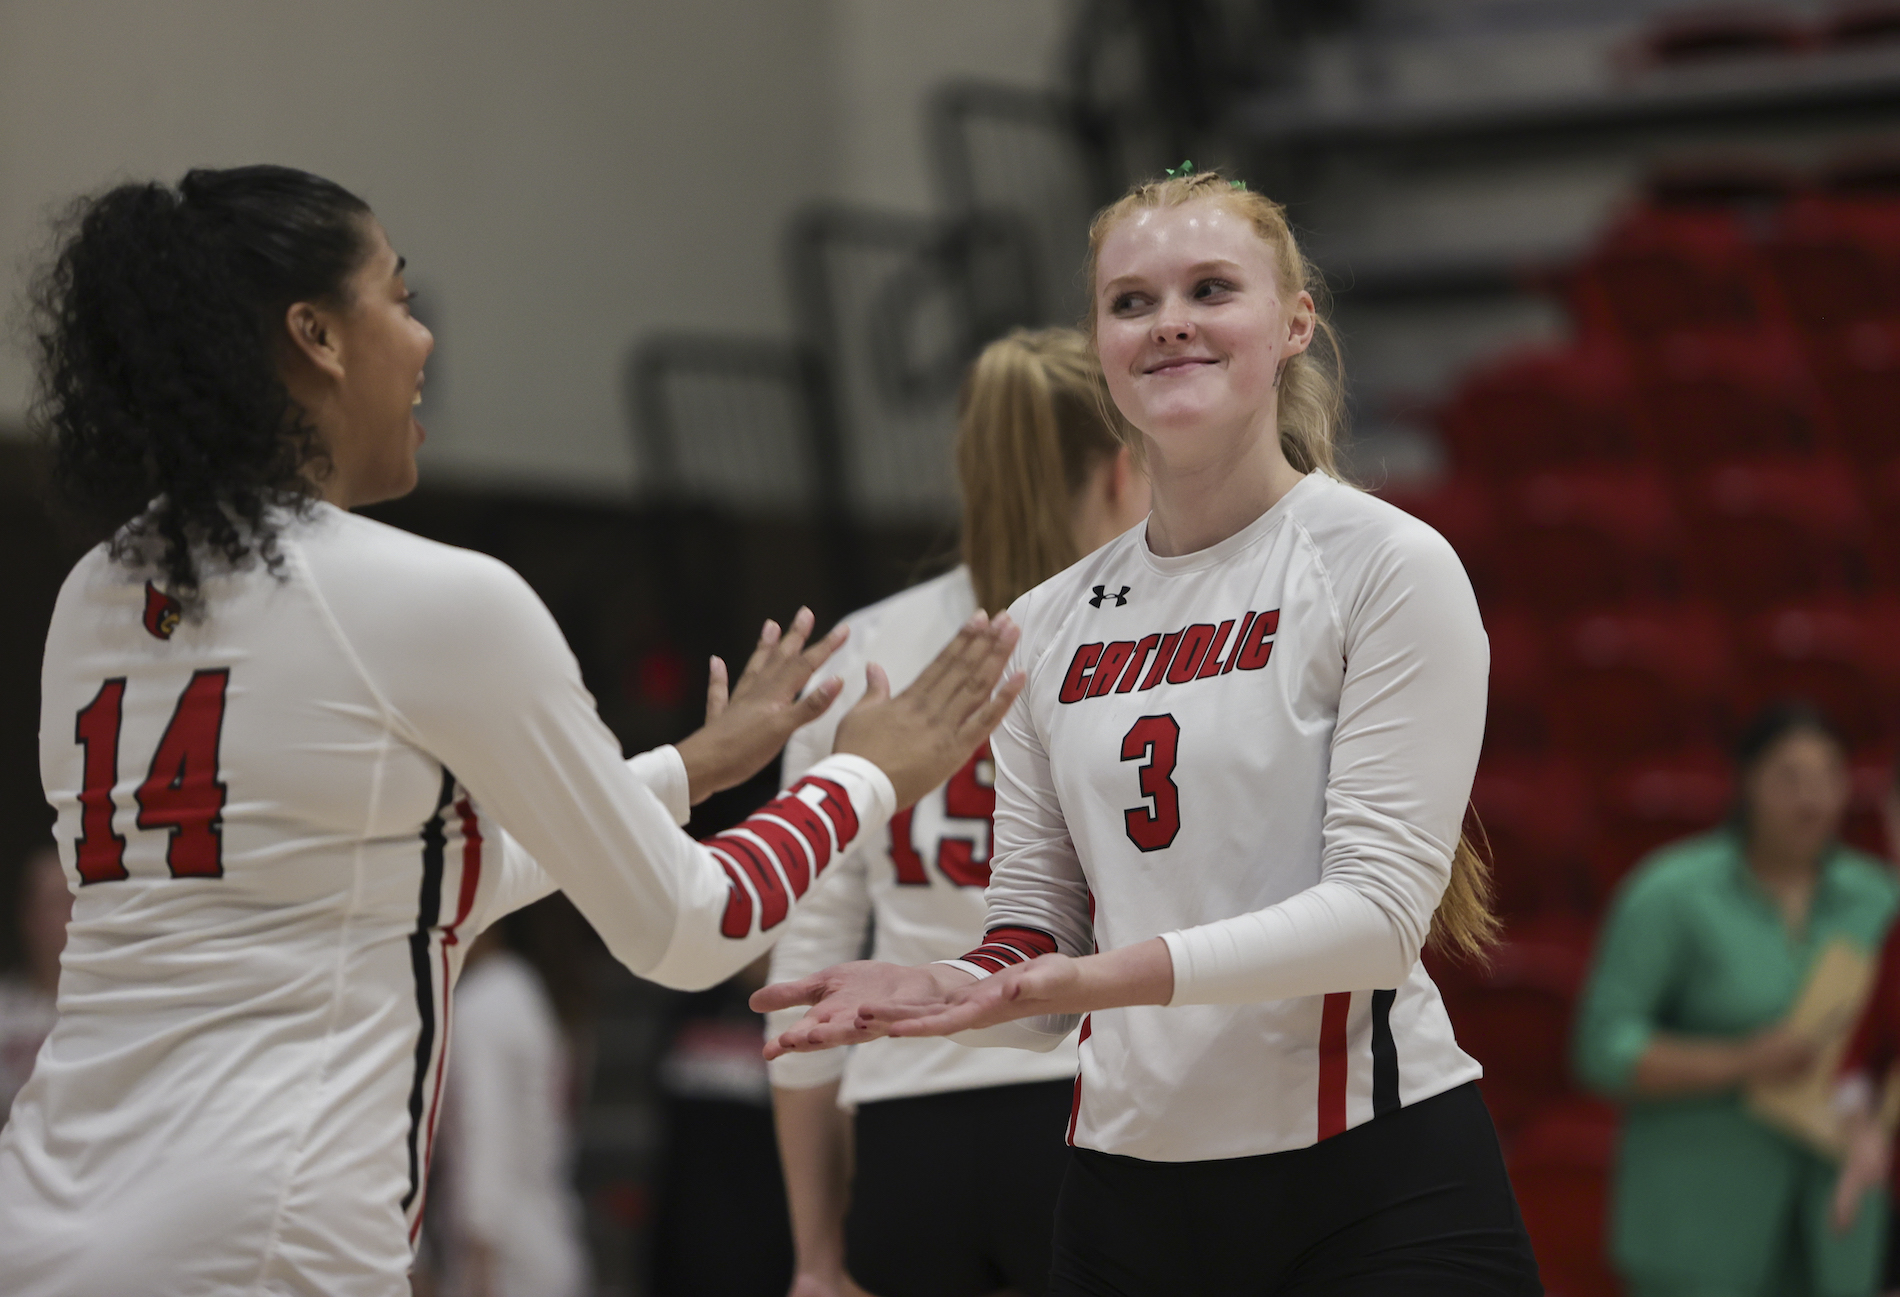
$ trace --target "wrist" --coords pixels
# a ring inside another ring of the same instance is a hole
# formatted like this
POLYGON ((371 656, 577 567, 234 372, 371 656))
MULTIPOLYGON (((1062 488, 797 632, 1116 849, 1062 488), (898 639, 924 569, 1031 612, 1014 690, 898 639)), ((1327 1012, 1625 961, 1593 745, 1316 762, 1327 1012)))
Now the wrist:
POLYGON ((963 967, 944 961, 940 961, 922 966, 937 991, 946 995, 957 990, 967 987, 976 981, 983 980, 974 973, 963 967))
POLYGON ((1084 1012, 1107 1008, 1140 1005, 1166 1005, 1172 1000, 1174 988, 1172 955, 1166 942, 1158 937, 1111 951, 1075 959, 1073 965, 1077 977, 1076 994, 1079 1004, 1074 1008, 1065 1007, 1059 1011, 1084 1012))
POLYGON ((698 805, 712 795, 730 786, 730 781, 723 780, 723 763, 716 741, 710 738, 704 728, 681 740, 674 745, 679 754, 687 776, 689 803, 698 805))

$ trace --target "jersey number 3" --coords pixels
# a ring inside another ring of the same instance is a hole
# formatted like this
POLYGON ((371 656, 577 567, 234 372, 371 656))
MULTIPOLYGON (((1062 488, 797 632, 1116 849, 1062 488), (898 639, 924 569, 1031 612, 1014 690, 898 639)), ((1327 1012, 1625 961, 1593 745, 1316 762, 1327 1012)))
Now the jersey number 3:
MULTIPOLYGON (((140 830, 167 829, 170 834, 166 860, 173 877, 222 877, 221 818, 227 791, 219 776, 219 749, 229 670, 220 668, 196 671, 179 698, 154 755, 146 778, 135 794, 139 810, 135 823, 140 830)), ((107 679, 94 699, 76 715, 75 737, 83 752, 83 785, 80 793, 81 833, 76 844, 77 871, 82 885, 128 878, 124 864, 125 838, 114 831, 112 791, 118 780, 118 752, 126 679, 107 679)))
POLYGON ((1180 728, 1171 713, 1141 717, 1122 739, 1120 758, 1123 762, 1147 758, 1139 770, 1139 790, 1152 804, 1124 811, 1127 837, 1144 853, 1170 847, 1180 829, 1179 792, 1171 777, 1176 765, 1180 728))

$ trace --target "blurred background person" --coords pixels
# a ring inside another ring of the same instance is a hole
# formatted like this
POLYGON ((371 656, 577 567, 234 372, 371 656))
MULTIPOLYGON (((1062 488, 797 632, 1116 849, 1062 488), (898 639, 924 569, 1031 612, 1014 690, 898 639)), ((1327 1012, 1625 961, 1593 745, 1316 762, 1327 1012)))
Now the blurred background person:
MULTIPOLYGON (((1860 1218, 1869 1191, 1884 1184, 1888 1190, 1887 1238, 1880 1287, 1884 1294, 1900 1293, 1900 1223, 1895 1210, 1900 1204, 1900 1187, 1894 1183, 1893 1132, 1884 1117, 1883 1089, 1891 1083, 1895 1064, 1900 1061, 1900 924, 1893 925, 1883 946, 1872 992, 1844 1055, 1836 1101, 1846 1128, 1846 1152, 1835 1192, 1832 1217, 1837 1231, 1851 1230, 1860 1218)), ((1900 868, 1900 764, 1896 766, 1882 802, 1889 862, 1900 868)))
POLYGON ((21 861, 14 876, 14 916, 19 943, 18 966, 0 978, 0 1125, 4 1125, 14 1097, 32 1071, 35 1059, 55 1020, 60 961, 73 902, 55 849, 49 845, 34 850, 21 861))
POLYGON ((588 1022, 587 981, 578 964, 590 934, 570 931, 579 918, 564 901, 548 901, 506 917, 474 942, 454 993, 455 1047, 451 1056, 438 1150, 439 1210, 430 1220, 441 1227, 430 1251, 437 1261, 439 1297, 578 1297, 591 1290, 582 1206, 574 1188, 575 1116, 583 1098, 580 1082, 588 1022))
POLYGON ((1829 721, 1804 704, 1771 705, 1749 723, 1735 749, 1739 796, 1730 821, 1708 833, 1664 848, 1637 866, 1614 900, 1577 1018, 1575 1063, 1586 1084, 1623 1104, 1626 1114, 1613 1192, 1610 1250, 1634 1297, 1695 1293, 1769 1297, 1872 1293, 1884 1234, 1884 1212, 1869 1212, 1844 1233, 1829 1224, 1836 1169, 1828 1159, 1749 1114, 1741 1092, 1750 1083, 1794 1079, 1813 1066, 1821 1045, 1781 1024, 1803 989, 1817 954, 1840 938, 1870 952, 1877 948, 1896 905, 1896 881, 1880 862, 1838 841, 1850 791, 1844 749, 1829 721))
POLYGON ((770 1086, 761 1047, 761 1019, 745 1001, 765 981, 766 961, 763 957, 733 980, 676 1001, 670 1042, 658 1065, 663 1145, 655 1178, 655 1228, 651 1261, 651 1290, 655 1297, 782 1297, 792 1279, 792 1236, 773 1133, 770 1086))
MULTIPOLYGON (((1072 1039, 1047 1053, 969 1048, 944 1040, 884 1038, 846 1050, 781 1057, 772 1063, 773 1100, 798 1253, 792 1297, 839 1297, 861 1286, 880 1297, 983 1297, 1000 1290, 1039 1295, 1046 1288, 1055 1199, 1067 1161, 1065 1138, 1078 1055, 1072 1039), (979 1180, 990 1181, 984 1194, 967 1192, 979 1180)), ((1150 505, 1147 482, 1113 429, 1102 371, 1085 337, 1073 329, 1014 332, 983 349, 963 384, 955 449, 962 504, 962 563, 950 572, 850 616, 843 680, 861 681, 865 662, 883 664, 895 684, 912 678, 976 608, 1008 608, 1020 595, 1141 522, 1150 505)), ((947 784, 929 794, 883 838, 868 842, 838 864, 813 913, 795 915, 771 957, 771 982, 793 980, 861 956, 909 964, 956 958, 982 940, 995 793, 987 745, 947 784)), ((829 750, 836 726, 816 723, 798 732, 782 760, 782 780, 792 781, 829 750)), ((803 1011, 769 1014, 772 1032, 787 1030, 803 1011)))

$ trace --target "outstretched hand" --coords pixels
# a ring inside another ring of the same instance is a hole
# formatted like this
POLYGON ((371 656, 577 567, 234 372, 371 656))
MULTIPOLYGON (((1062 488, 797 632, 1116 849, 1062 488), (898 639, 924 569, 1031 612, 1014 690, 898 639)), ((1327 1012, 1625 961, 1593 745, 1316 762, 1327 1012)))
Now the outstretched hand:
POLYGON ((837 965, 807 977, 762 988, 750 997, 750 1006, 761 1014, 808 1004, 811 1010, 793 1028, 766 1042, 765 1057, 769 1060, 791 1052, 812 1052, 862 1042, 882 1033, 860 1026, 861 1015, 868 1004, 914 1003, 921 1006, 942 1005, 951 991, 973 980, 969 974, 945 965, 902 966, 869 960, 837 965))
POLYGON ((943 1036, 1027 1017, 1086 1012, 1098 1006, 1086 1002, 1082 962, 1059 953, 1045 955, 1003 969, 982 980, 971 979, 933 1003, 892 999, 862 1006, 855 1025, 871 1034, 905 1037, 943 1036))
POLYGON ((1111 951, 1077 958, 1054 953, 1005 968, 984 980, 942 963, 910 967, 867 961, 837 965, 806 978, 768 986, 753 994, 749 1003, 755 1011, 768 1012, 809 1004, 811 1010, 794 1027, 767 1041, 765 1053, 768 1060, 790 1052, 810 1052, 887 1036, 913 1037, 949 1035, 1028 1017, 1081 1013, 1132 1005, 1162 1005, 1171 1002, 1175 988, 1172 958, 1164 940, 1153 938, 1111 951))
POLYGON ((1002 675, 1021 632, 1004 613, 991 620, 979 610, 904 692, 891 696, 887 674, 874 664, 867 668, 867 693, 839 722, 833 751, 859 755, 879 766, 891 780, 899 808, 907 806, 948 779, 998 724, 1023 687, 1026 678, 1019 672, 1004 680, 1002 675))
POLYGON ((712 794, 743 783, 775 757, 795 730, 822 715, 843 687, 840 679, 827 679, 800 699, 799 695, 814 673, 847 640, 848 626, 841 624, 822 640, 806 646, 816 618, 808 608, 801 608, 783 632, 775 621, 768 620, 736 686, 728 689, 728 670, 722 658, 711 658, 705 726, 676 745, 686 767, 692 804, 698 804, 712 794))

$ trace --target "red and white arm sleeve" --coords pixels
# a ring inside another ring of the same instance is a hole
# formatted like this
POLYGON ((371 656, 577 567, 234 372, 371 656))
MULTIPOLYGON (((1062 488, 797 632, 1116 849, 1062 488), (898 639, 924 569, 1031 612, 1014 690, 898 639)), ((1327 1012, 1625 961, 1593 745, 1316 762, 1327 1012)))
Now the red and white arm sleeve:
POLYGON ((403 591, 405 616, 399 621, 382 614, 338 618, 405 738, 449 768, 589 919, 616 958, 637 974, 687 990, 712 986, 737 972, 769 947, 792 907, 837 855, 884 826, 894 809, 894 791, 882 771, 863 759, 839 754, 820 762, 786 794, 738 827, 701 845, 680 830, 678 796, 661 797, 621 756, 618 742, 601 721, 571 653, 549 613, 518 576, 494 561, 452 552, 440 573, 403 591))
POLYGON ((723 873, 723 885, 705 886, 706 874, 696 875, 691 893, 682 898, 673 940, 659 962, 642 974, 666 986, 713 986, 766 951, 780 936, 780 927, 826 869, 860 841, 881 831, 895 810, 895 792, 885 774, 873 763, 852 754, 835 754, 819 762, 776 799, 734 827, 701 843, 723 873))
POLYGON ((1351 606, 1342 609, 1346 661, 1326 792, 1320 883, 1278 904, 1249 914, 1164 934, 1175 970, 1174 1004, 1248 1003, 1342 991, 1397 988, 1417 961, 1445 889, 1476 766, 1485 721, 1488 645, 1468 579, 1452 548, 1434 533, 1420 529, 1406 532, 1372 565, 1351 606))

